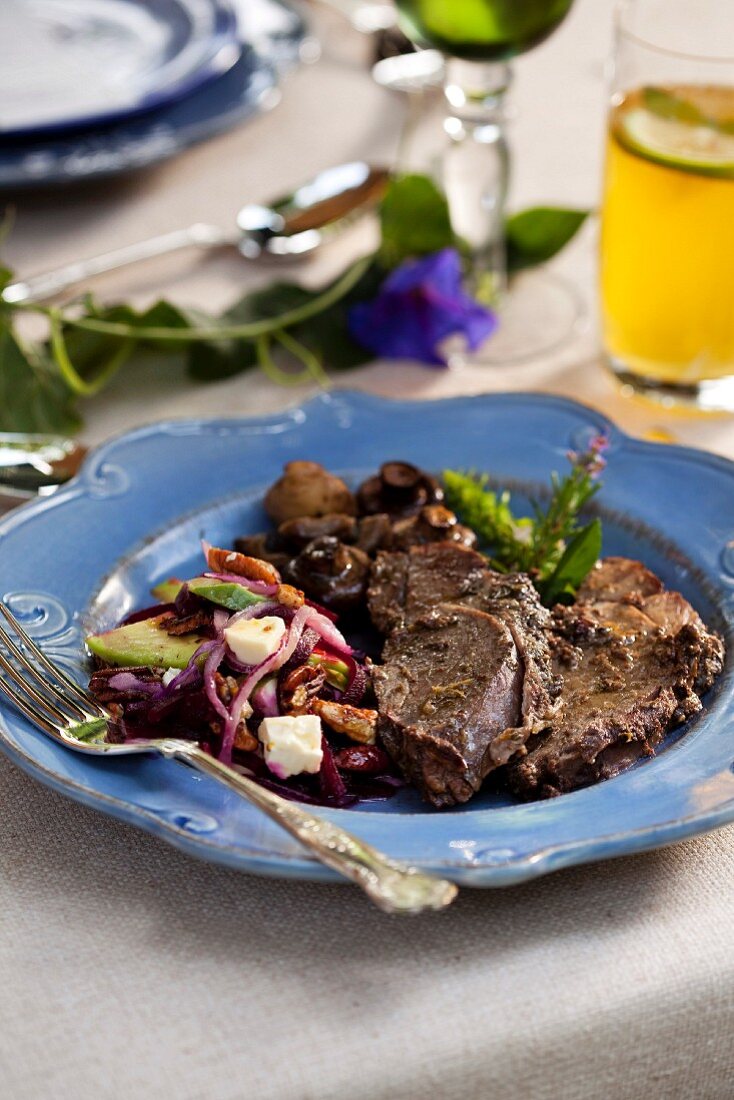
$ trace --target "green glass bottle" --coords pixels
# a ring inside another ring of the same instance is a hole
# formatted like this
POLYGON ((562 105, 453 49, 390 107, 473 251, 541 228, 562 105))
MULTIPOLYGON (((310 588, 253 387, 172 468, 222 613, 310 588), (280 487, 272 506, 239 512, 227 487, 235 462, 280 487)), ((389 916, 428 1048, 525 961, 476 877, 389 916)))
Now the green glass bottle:
POLYGON ((423 46, 438 49, 450 56, 477 61, 505 60, 530 49, 548 37, 567 15, 573 0, 397 0, 401 24, 407 36, 423 46))

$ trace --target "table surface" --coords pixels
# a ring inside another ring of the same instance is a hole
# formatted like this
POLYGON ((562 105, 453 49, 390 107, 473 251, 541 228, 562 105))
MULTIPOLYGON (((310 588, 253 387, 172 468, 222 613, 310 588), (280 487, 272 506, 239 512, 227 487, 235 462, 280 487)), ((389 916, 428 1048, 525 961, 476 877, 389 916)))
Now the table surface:
MULTIPOLYGON (((409 919, 380 916, 349 888, 260 880, 190 860, 154 839, 61 798, 1 760, 2 880, 0 891, 0 1094, 18 1100, 52 1097, 301 1100, 422 1098, 429 1091, 442 1100, 638 1098, 729 1098, 734 1088, 733 828, 645 856, 565 871, 526 886, 491 892, 465 890, 446 914, 409 919)), ((242 203, 282 193, 329 164, 357 158, 392 162, 404 114, 405 100, 374 85, 366 69, 368 44, 334 15, 312 9, 323 58, 287 78, 281 103, 269 114, 148 173, 62 192, 17 196, 16 225, 4 253, 21 276, 203 218, 228 222, 242 203)), ((611 0, 580 0, 555 37, 516 65, 512 206, 548 201, 593 206, 597 201, 603 144, 604 66, 610 43, 611 0)), ((734 457, 734 429, 726 417, 690 417, 629 401, 617 393, 600 366, 594 308, 595 225, 591 222, 553 266, 576 285, 588 305, 587 324, 561 352, 525 366, 438 371, 381 362, 337 377, 337 384, 394 396, 438 396, 512 389, 539 389, 584 399, 636 434, 660 433, 734 457)), ((205 388, 183 382, 175 365, 156 362, 134 367, 86 407, 85 438, 92 443, 138 423, 163 418, 273 411, 308 395, 308 389, 283 391, 255 373, 205 388)), ((274 272, 221 254, 164 261, 98 280, 100 294, 146 300, 159 293, 215 310, 274 272)), ((279 269, 315 284, 331 276, 367 241, 362 229, 299 268, 279 269)))

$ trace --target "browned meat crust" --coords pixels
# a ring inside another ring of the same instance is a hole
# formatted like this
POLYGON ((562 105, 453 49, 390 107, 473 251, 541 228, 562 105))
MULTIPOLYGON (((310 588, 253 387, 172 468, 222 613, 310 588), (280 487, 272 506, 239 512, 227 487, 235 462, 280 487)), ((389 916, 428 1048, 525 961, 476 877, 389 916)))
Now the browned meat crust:
POLYGON ((723 666, 724 648, 720 638, 708 631, 690 604, 679 593, 662 591, 662 583, 639 563, 612 557, 601 562, 581 591, 581 599, 571 607, 555 609, 552 636, 554 670, 563 677, 561 713, 548 729, 534 737, 507 769, 510 788, 524 798, 554 796, 618 774, 641 757, 650 756, 667 732, 701 710, 701 696, 713 683, 723 666))
POLYGON ((542 606, 528 577, 493 573, 479 553, 447 542, 377 555, 367 598, 376 626, 390 635, 375 680, 384 742, 407 776, 435 806, 444 806, 470 799, 488 773, 507 760, 506 779, 513 792, 524 798, 550 797, 616 775, 641 757, 651 755, 668 731, 701 710, 701 698, 721 671, 725 647, 679 593, 665 591, 661 581, 640 563, 616 557, 600 562, 585 582, 573 607, 557 607, 551 616, 542 606), (426 708, 431 688, 469 679, 469 696, 447 696, 439 713, 426 708), (483 629, 460 609, 479 611, 494 622, 493 634, 482 619, 483 629), (508 722, 505 732, 497 729, 501 716, 508 722))
POLYGON ((522 664, 510 631, 500 620, 484 612, 454 604, 439 604, 387 640, 384 665, 374 669, 373 680, 379 703, 381 736, 387 748, 404 772, 436 807, 466 801, 478 790, 486 774, 512 756, 525 740, 525 733, 517 728, 521 720, 522 664))
MULTIPOLYGON (((396 723, 392 714, 381 733, 404 771, 436 806, 466 800, 477 790, 482 778, 522 746, 529 736, 546 726, 556 711, 560 685, 552 669, 547 631, 550 619, 528 577, 520 574, 504 575, 491 571, 482 555, 456 544, 439 543, 412 548, 404 553, 381 553, 373 567, 368 597, 373 619, 381 630, 392 633, 383 653, 387 680, 378 676, 374 682, 382 714, 386 711, 386 682, 394 693, 393 672, 396 668, 405 685, 411 685, 409 674, 416 637, 423 638, 438 604, 452 604, 455 618, 459 608, 478 611, 491 618, 511 644, 512 677, 517 689, 517 706, 507 716, 506 738, 499 738, 494 715, 489 721, 486 700, 473 717, 471 736, 476 745, 485 737, 484 753, 473 750, 473 759, 466 758, 460 724, 464 709, 456 699, 452 700, 455 721, 435 728, 433 717, 426 712, 421 723, 396 723), (437 778, 440 768, 445 772, 443 783, 437 778)), ((447 666, 464 661, 466 641, 459 630, 446 630, 442 636, 442 660, 447 666)), ((467 675, 480 678, 482 662, 494 662, 496 637, 472 655, 473 663, 467 675)), ((413 704, 412 686, 404 706, 413 704)))

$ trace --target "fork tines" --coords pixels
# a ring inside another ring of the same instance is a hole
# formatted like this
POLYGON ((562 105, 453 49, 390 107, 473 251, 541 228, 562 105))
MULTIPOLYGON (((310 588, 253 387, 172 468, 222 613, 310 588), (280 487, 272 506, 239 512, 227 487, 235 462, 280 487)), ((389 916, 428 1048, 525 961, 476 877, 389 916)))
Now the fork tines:
POLYGON ((5 604, 0 601, 0 611, 17 640, 0 623, 0 641, 6 652, 0 651, 0 667, 6 675, 0 675, 0 691, 30 720, 51 734, 63 733, 70 724, 107 716, 107 711, 65 673, 48 659, 15 618, 5 604))

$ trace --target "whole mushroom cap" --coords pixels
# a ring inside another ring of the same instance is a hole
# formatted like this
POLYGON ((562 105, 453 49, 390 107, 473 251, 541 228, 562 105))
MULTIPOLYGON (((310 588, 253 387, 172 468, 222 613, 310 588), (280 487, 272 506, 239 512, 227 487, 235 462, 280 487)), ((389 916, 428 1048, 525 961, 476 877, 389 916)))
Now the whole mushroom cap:
POLYGON ((324 536, 314 540, 290 563, 286 574, 290 582, 303 590, 307 596, 331 610, 341 613, 358 608, 364 600, 370 571, 370 558, 356 546, 348 546, 332 536, 324 536))
POLYGON ((314 517, 337 513, 352 515, 356 514, 356 503, 352 494, 342 479, 330 473, 318 463, 300 460, 286 463, 282 477, 269 488, 264 500, 264 507, 269 517, 278 525, 288 520, 300 517, 314 517))
POLYGON ((378 473, 361 484, 357 491, 357 502, 362 516, 377 513, 386 513, 392 518, 405 517, 417 514, 425 505, 442 502, 444 493, 441 485, 434 476, 410 463, 398 461, 383 463, 378 473))

